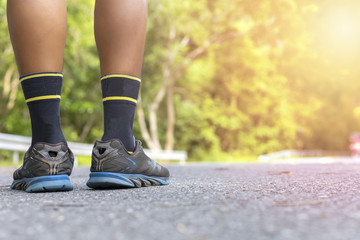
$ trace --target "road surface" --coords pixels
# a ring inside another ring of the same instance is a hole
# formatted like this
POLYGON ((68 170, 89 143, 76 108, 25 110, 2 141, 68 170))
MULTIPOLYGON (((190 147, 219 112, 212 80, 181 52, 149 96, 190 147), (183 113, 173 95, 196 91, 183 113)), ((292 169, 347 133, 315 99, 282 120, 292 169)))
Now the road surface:
POLYGON ((338 239, 360 239, 360 164, 305 164, 291 165, 269 164, 192 164, 185 166, 168 166, 172 174, 170 186, 166 186, 119 190, 91 190, 85 186, 89 171, 87 167, 75 168, 71 179, 75 189, 71 192, 31 194, 9 189, 13 169, 7 168, 0 169, 0 239, 34 239, 38 240, 61 239, 125 239, 140 240, 144 239, 195 240, 210 240, 247 239, 251 240, 284 239, 300 240, 311 239, 321 240, 338 239))

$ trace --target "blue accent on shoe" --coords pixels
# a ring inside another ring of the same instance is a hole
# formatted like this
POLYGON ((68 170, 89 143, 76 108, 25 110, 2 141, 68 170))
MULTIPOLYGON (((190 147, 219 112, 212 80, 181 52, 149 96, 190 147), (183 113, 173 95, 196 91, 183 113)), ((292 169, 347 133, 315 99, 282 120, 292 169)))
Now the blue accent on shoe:
POLYGON ((131 159, 125 156, 124 155, 125 158, 133 163, 133 165, 136 165, 136 163, 131 159))
POLYGON ((142 180, 149 181, 151 185, 168 185, 170 182, 169 178, 165 177, 155 177, 147 176, 139 174, 126 174, 107 172, 94 172, 90 173, 90 177, 86 185, 91 188, 100 189, 128 188, 140 187, 134 183, 135 180, 142 182, 142 180))
POLYGON ((69 191, 73 190, 73 187, 71 183, 68 175, 50 175, 48 176, 44 176, 29 178, 25 178, 17 180, 14 181, 11 186, 11 189, 16 189, 23 190, 27 192, 33 192, 31 193, 40 192, 46 192, 65 191, 69 191))
POLYGON ((127 167, 127 168, 119 172, 121 173, 125 172, 127 170, 131 168, 129 167, 127 167))

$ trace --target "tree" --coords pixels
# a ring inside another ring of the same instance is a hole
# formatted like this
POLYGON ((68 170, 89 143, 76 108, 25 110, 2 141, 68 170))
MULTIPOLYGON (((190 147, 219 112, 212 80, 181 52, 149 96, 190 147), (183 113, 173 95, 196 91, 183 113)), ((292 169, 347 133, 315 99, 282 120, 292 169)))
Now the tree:
MULTIPOLYGON (((351 47, 335 48, 334 42, 322 35, 326 21, 322 23, 323 15, 335 2, 302 0, 221 0, 180 1, 155 0, 149 2, 149 23, 142 84, 142 96, 137 109, 138 122, 134 123, 134 132, 150 149, 186 149, 192 159, 209 161, 213 160, 236 159, 244 155, 255 155, 289 148, 346 150, 348 143, 348 137, 351 132, 360 131, 360 114, 358 54, 359 44, 352 43, 351 47)), ((68 2, 68 36, 65 55, 63 94, 61 105, 62 126, 67 139, 71 141, 91 142, 102 136, 102 112, 99 65, 93 33, 93 12, 94 2, 89 0, 68 2)), ((30 121, 21 90, 6 24, 5 3, 0 2, 0 66, 0 131, 24 135, 31 135, 30 121)))

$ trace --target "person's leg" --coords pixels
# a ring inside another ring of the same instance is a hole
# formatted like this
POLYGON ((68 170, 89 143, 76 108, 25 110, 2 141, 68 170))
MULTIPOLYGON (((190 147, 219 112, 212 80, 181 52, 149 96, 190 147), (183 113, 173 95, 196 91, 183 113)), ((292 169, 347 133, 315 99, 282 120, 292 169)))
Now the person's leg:
POLYGON ((62 68, 66 34, 66 4, 65 0, 8 0, 7 5, 8 26, 20 75, 20 79, 30 114, 32 127, 32 144, 39 142, 55 143, 62 142, 66 142, 60 126, 60 116, 59 109, 62 80, 62 68))
POLYGON ((101 74, 106 75, 114 73, 120 73, 140 77, 142 68, 146 32, 147 12, 147 5, 146 0, 105 0, 107 1, 97 0, 95 7, 95 36, 100 58, 101 74))
POLYGON ((62 71, 63 58, 66 35, 66 7, 65 0, 54 0, 50 1, 46 0, 8 0, 7 5, 7 11, 9 30, 19 70, 21 75, 37 72, 49 72, 51 71, 58 72, 62 71))
POLYGON ((96 141, 92 155, 91 173, 87 185, 93 189, 135 187, 169 184, 169 171, 145 155, 140 141, 134 141, 132 127, 136 104, 139 90, 145 40, 147 11, 146 0, 97 0, 95 12, 95 33, 100 59, 102 76, 101 80, 104 108, 104 134, 101 141, 96 141))
POLYGON ((133 138, 132 126, 141 79, 141 71, 142 67, 146 32, 147 10, 147 5, 146 0, 97 0, 95 7, 95 36, 100 59, 101 72, 102 76, 101 81, 103 94, 104 112, 104 134, 101 140, 120 139, 128 151, 133 151, 135 147, 135 142, 133 138))
POLYGON ((14 172, 14 181, 10 188, 31 192, 64 191, 73 190, 68 177, 71 173, 73 164, 73 155, 67 148, 65 138, 61 129, 59 108, 61 95, 62 77, 62 66, 66 35, 66 0, 7 0, 7 11, 9 30, 20 75, 20 80, 30 114, 32 129, 32 143, 24 158, 24 165, 14 172))

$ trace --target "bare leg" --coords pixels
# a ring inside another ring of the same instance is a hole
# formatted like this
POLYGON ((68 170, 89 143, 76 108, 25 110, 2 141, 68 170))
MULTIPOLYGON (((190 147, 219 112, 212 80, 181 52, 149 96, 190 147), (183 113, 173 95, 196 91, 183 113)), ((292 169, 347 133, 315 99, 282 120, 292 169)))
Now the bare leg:
POLYGON ((143 59, 146 32, 147 10, 147 5, 146 0, 97 0, 95 8, 95 36, 100 58, 101 71, 102 75, 117 73, 127 74, 140 77, 143 59))
POLYGON ((44 142, 54 144, 66 141, 61 129, 59 108, 62 82, 62 69, 66 35, 67 24, 66 17, 66 0, 7 0, 7 7, 9 30, 16 59, 20 75, 20 79, 24 94, 29 110, 32 128, 32 145, 38 142, 44 142))
POLYGON ((53 71, 58 72, 62 72, 63 57, 65 45, 66 33, 66 4, 65 0, 7 0, 7 10, 9 30, 16 58, 20 75, 39 72, 48 72, 53 71))

